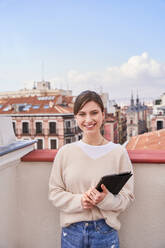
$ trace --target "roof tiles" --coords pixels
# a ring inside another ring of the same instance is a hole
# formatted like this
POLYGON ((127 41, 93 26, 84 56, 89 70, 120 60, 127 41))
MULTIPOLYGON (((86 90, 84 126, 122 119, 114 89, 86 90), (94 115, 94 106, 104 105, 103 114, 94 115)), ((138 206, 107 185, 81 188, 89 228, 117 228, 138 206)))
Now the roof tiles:
POLYGON ((0 105, 3 105, 0 109, 0 114, 68 114, 73 113, 73 110, 71 106, 73 97, 71 96, 64 96, 58 95, 60 96, 48 97, 50 96, 40 97, 36 96, 12 98, 0 99, 0 105), (22 110, 18 110, 20 105, 22 105, 26 106, 26 107, 26 111, 23 107, 22 110), (35 106, 38 105, 39 107, 35 109, 34 106, 35 106), (27 107, 28 105, 32 105, 29 107, 27 107), (6 110, 6 111, 3 110, 7 109, 6 110), (61 99, 60 101, 58 100, 61 99))
POLYGON ((165 129, 161 129, 161 130, 154 131, 152 132, 146 133, 136 136, 132 137, 129 141, 126 147, 127 147, 128 150, 165 150, 165 129))

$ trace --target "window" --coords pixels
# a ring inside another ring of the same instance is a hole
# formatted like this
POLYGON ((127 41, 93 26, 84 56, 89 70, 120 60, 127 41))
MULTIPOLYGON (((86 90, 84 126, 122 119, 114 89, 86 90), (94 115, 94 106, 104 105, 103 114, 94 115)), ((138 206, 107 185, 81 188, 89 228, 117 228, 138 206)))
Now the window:
POLYGON ((35 105, 34 104, 33 109, 39 109, 40 106, 39 105, 35 105))
POLYGON ((12 107, 8 106, 4 108, 3 111, 8 111, 12 109, 10 108, 12 107))
POLYGON ((31 107, 33 105, 30 104, 28 104, 23 107, 23 111, 28 111, 31 107))
POLYGON ((71 126, 71 122, 69 121, 67 121, 65 122, 66 128, 70 128, 71 126))
POLYGON ((156 99, 155 101, 155 105, 161 105, 162 101, 161 99, 156 99))
POLYGON ((72 142, 70 138, 66 138, 65 143, 66 144, 71 143, 72 142))
POLYGON ((56 132, 56 122, 49 122, 49 130, 50 134, 55 134, 56 132))
POLYGON ((133 133, 132 129, 130 129, 129 135, 131 138, 133 133))
POLYGON ((57 149, 57 143, 56 139, 51 139, 50 142, 50 148, 53 149, 57 149))
POLYGON ((157 130, 163 129, 163 121, 157 121, 157 130))
POLYGON ((36 134, 41 134, 42 132, 42 122, 36 122, 36 134))
POLYGON ((15 134, 16 136, 16 123, 14 122, 12 122, 13 128, 15 134))
POLYGON ((43 149, 43 140, 42 139, 38 139, 37 145, 37 149, 43 149))
POLYGON ((22 125, 22 133, 25 134, 29 134, 29 123, 27 122, 23 122, 22 125))
POLYGON ((71 135, 73 131, 73 129, 71 127, 71 122, 72 121, 68 120, 64 122, 66 123, 65 124, 64 133, 67 135, 71 135))
POLYGON ((45 106, 44 104, 44 109, 48 109, 49 107, 50 106, 46 104, 45 106))

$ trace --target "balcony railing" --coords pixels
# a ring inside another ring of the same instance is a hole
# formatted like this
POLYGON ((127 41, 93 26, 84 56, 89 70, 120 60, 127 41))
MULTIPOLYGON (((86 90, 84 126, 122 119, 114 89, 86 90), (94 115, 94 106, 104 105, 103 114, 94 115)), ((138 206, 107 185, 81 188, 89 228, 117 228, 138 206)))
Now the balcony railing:
POLYGON ((73 136, 77 134, 81 134, 82 133, 81 129, 77 126, 76 127, 68 128, 64 128, 64 136, 73 136))
MULTIPOLYGON (((59 129, 57 128, 53 129, 47 128, 38 129, 34 128, 36 129, 32 129, 30 128, 25 130, 24 128, 24 130, 22 129, 14 128, 14 132, 16 136, 37 136, 35 135, 44 136, 58 136, 59 134, 59 129)), ((80 134, 82 132, 80 128, 78 127, 74 127, 72 128, 64 128, 64 136, 73 136, 77 134, 80 134)))
POLYGON ((47 129, 47 132, 49 136, 55 136, 59 135, 59 131, 56 127, 56 129, 47 129))
POLYGON ((64 136, 74 136, 76 133, 75 127, 73 128, 64 128, 64 136))
POLYGON ((18 135, 25 136, 34 136, 38 135, 37 136, 39 135, 44 136, 42 135, 47 136, 57 136, 59 133, 57 129, 53 130, 49 129, 45 129, 43 128, 41 129, 33 129, 23 130, 15 129, 14 132, 17 137, 18 135))
POLYGON ((25 136, 27 135, 28 137, 30 134, 30 130, 28 129, 26 130, 22 130, 22 135, 25 136))

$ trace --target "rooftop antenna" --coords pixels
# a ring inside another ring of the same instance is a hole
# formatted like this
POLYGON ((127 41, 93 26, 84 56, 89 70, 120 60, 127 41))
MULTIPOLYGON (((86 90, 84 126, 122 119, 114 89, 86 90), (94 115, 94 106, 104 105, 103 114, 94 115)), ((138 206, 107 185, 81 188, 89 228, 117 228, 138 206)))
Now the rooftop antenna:
POLYGON ((42 61, 41 66, 41 80, 44 81, 44 68, 45 70, 44 65, 44 61, 42 61))

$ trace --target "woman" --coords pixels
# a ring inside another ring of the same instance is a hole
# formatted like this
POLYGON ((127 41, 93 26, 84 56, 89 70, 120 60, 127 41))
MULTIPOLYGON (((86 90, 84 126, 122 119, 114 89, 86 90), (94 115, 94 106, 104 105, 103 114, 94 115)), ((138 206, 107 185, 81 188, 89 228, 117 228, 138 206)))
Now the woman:
POLYGON ((49 198, 52 202, 54 206, 60 209, 60 220, 62 228, 61 241, 61 248, 119 248, 118 230, 120 229, 120 223, 118 219, 118 215, 125 210, 129 203, 134 198, 133 193, 133 177, 127 182, 118 195, 115 196, 107 190, 103 183, 101 186, 103 191, 100 194, 95 188, 101 177, 105 175, 128 171, 132 171, 132 166, 126 150, 120 145, 107 141, 102 135, 100 131, 105 116, 103 103, 100 97, 96 92, 90 91, 84 91, 76 98, 74 106, 74 113, 78 126, 83 132, 83 136, 82 140, 69 144, 63 146, 58 152, 55 159, 50 178, 49 185, 49 198))

